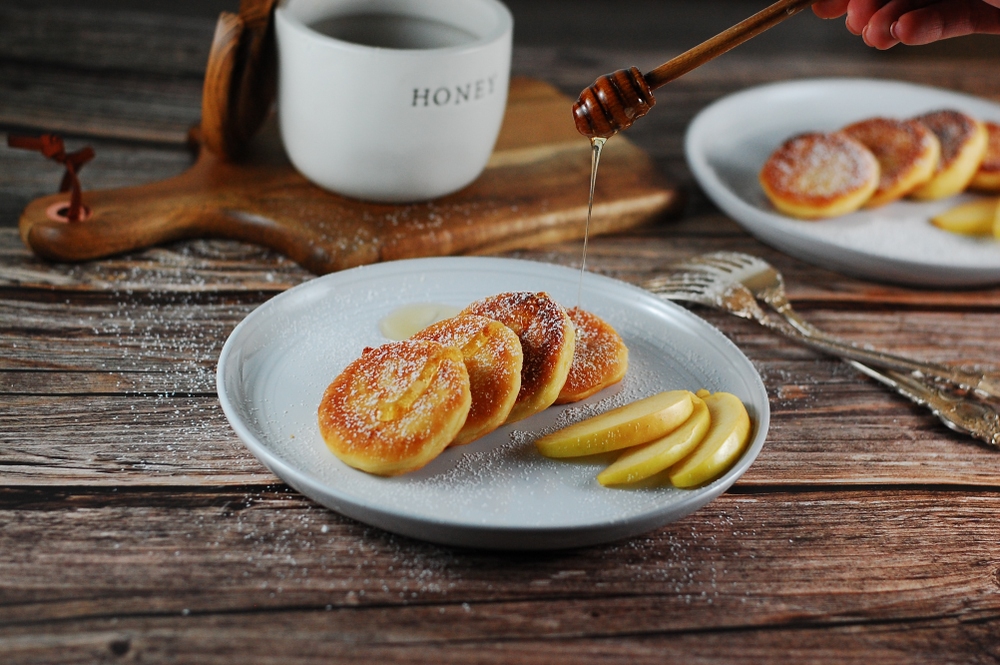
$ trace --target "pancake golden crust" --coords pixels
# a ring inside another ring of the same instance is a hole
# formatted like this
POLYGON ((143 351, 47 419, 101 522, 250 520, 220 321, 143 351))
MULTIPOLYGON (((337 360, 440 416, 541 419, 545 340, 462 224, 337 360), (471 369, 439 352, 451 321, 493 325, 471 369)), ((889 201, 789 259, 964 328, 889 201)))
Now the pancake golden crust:
POLYGON ((940 143, 935 134, 923 124, 914 120, 902 120, 887 118, 870 118, 845 127, 842 132, 864 144, 875 156, 880 165, 880 176, 878 186, 864 207, 881 206, 901 198, 934 176, 940 157, 940 143))
POLYGON ((780 212, 802 219, 818 219, 838 216, 855 211, 869 199, 879 183, 879 165, 874 155, 857 140, 839 132, 830 134, 806 133, 789 139, 773 153, 761 169, 759 179, 765 193, 780 212))
POLYGON ((986 151, 987 133, 983 123, 963 113, 953 110, 942 110, 920 116, 916 119, 928 127, 937 137, 941 145, 941 156, 934 176, 926 183, 916 188, 909 196, 922 200, 934 200, 954 195, 966 189, 981 164, 986 151))
POLYGON ((328 385, 318 410, 319 427, 326 444, 335 455, 348 465, 374 474, 392 476, 421 468, 440 453, 463 427, 471 405, 468 373, 460 351, 431 341, 405 340, 367 349, 328 385))
POLYGON ((543 410, 555 402, 565 382, 572 363, 575 340, 573 325, 564 309, 544 292, 508 292, 489 297, 470 304, 461 314, 476 314, 496 320, 510 328, 520 340, 523 354, 523 360, 520 391, 506 422, 516 422, 543 410))
POLYGON ((486 317, 468 314, 454 317, 434 324, 414 335, 412 339, 431 340, 460 350, 469 376, 472 404, 464 425, 450 445, 460 445, 468 443, 492 431, 504 423, 513 407, 520 389, 523 358, 520 342, 516 334, 504 324, 486 317))
POLYGON ((608 324, 597 316, 579 308, 572 308, 566 311, 574 325, 576 333, 575 347, 572 364, 565 383, 556 401, 558 405, 582 400, 619 381, 624 377, 628 364, 628 350, 619 334, 608 324))
POLYGON ((969 187, 983 192, 1000 192, 1000 124, 989 122, 983 122, 987 135, 987 147, 982 161, 978 170, 969 183, 969 187))

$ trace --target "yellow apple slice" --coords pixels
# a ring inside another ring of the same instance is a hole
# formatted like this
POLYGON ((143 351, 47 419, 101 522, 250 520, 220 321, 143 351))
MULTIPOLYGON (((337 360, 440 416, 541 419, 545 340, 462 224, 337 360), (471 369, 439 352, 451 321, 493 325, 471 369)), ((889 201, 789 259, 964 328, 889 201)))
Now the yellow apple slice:
POLYGON ((697 486, 715 478, 723 473, 737 460, 749 441, 751 423, 745 407, 739 398, 729 393, 719 392, 703 397, 708 409, 711 421, 710 427, 698 447, 687 457, 669 469, 668 478, 676 487, 685 488, 697 486))
POLYGON ((1000 198, 986 198, 972 201, 952 208, 936 216, 931 219, 932 224, 946 231, 966 235, 989 235, 993 232, 994 222, 1000 208, 1000 198))
POLYGON ((691 414, 693 409, 692 394, 684 389, 664 392, 636 401, 580 422, 539 438, 535 445, 542 455, 554 458, 573 457, 595 454, 635 446, 662 437, 682 424, 691 414))
POLYGON ((660 472, 683 458, 699 445, 709 428, 711 421, 708 409, 704 401, 696 396, 692 398, 693 410, 689 418, 678 428, 664 437, 654 441, 628 449, 613 463, 597 476, 598 482, 604 486, 634 483, 643 480, 660 472))
POLYGON ((997 198, 997 204, 996 213, 994 219, 992 230, 994 238, 1000 240, 1000 198, 997 198))

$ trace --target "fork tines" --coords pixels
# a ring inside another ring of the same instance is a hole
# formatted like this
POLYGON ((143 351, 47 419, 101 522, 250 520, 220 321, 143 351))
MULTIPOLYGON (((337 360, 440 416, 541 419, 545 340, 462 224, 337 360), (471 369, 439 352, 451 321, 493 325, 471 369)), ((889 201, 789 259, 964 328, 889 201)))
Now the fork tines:
POLYGON ((686 272, 654 277, 643 283, 643 288, 656 292, 679 290, 691 291, 708 289, 717 283, 710 275, 691 272, 686 272))
POLYGON ((683 270, 716 270, 729 273, 750 269, 760 269, 770 267, 767 263, 756 257, 745 253, 721 251, 693 257, 679 264, 677 268, 683 270))
POLYGON ((655 277, 643 283, 643 288, 660 297, 669 300, 676 300, 693 301, 703 304, 709 304, 715 301, 720 295, 720 283, 710 275, 703 273, 684 272, 655 277))

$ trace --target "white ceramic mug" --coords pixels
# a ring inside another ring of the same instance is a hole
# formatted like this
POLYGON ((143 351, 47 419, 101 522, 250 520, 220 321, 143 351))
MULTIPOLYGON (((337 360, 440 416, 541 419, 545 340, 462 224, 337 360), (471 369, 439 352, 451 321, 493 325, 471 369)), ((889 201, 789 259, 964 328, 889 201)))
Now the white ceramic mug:
POLYGON ((438 197, 461 189, 480 175, 491 153, 502 122, 508 90, 513 21, 508 9, 497 0, 284 0, 274 13, 279 60, 278 111, 282 140, 293 165, 309 179, 323 188, 354 198, 384 202, 410 202, 438 197))

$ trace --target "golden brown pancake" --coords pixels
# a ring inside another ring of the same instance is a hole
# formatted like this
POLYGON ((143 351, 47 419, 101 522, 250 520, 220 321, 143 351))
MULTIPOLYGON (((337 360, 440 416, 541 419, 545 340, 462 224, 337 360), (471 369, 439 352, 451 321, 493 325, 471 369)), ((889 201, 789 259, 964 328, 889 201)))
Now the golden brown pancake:
POLYGON ((413 339, 431 340, 460 350, 469 376, 472 404, 464 425, 450 445, 460 445, 468 443, 492 431, 504 423, 513 407, 520 389, 523 358, 520 342, 516 334, 504 324, 486 317, 468 314, 447 319, 432 325, 414 335, 413 339))
POLYGON ((1000 192, 1000 124, 989 122, 983 122, 987 133, 987 147, 982 161, 979 168, 969 183, 969 188, 985 192, 1000 192))
POLYGON ((628 350, 619 334, 608 324, 597 316, 579 308, 570 308, 567 312, 575 328, 576 340, 572 363, 565 383, 556 401, 557 404, 580 401, 621 380, 625 375, 628 364, 628 350))
POLYGON ((469 378, 461 352, 455 348, 424 340, 403 340, 364 350, 360 358, 348 365, 327 388, 319 406, 318 417, 320 432, 331 451, 347 465, 375 474, 393 476, 421 468, 446 448, 462 428, 471 407, 469 378))
POLYGON ((523 355, 523 360, 520 391, 506 422, 516 422, 543 410, 555 402, 565 382, 572 363, 575 340, 573 325, 564 309, 544 292, 508 292, 485 298, 469 305, 461 314, 476 314, 496 320, 510 328, 520 339, 523 355))
POLYGON ((858 141, 842 133, 807 133, 789 139, 773 153, 761 169, 759 179, 765 193, 780 212, 802 219, 816 219, 834 217, 855 211, 867 201, 878 186, 880 170, 875 156, 858 141))
POLYGON ((928 182, 916 188, 909 196, 920 200, 934 200, 954 195, 966 189, 979 167, 986 152, 987 138, 986 129, 981 122, 963 113, 953 110, 942 110, 920 116, 916 119, 928 127, 937 137, 941 145, 941 155, 935 174, 928 182))
POLYGON ((847 126, 842 131, 863 144, 875 155, 880 167, 880 177, 878 186, 864 207, 877 207, 899 199, 926 182, 934 175, 940 156, 940 144, 934 133, 920 122, 913 120, 902 120, 887 118, 871 118, 847 126))

